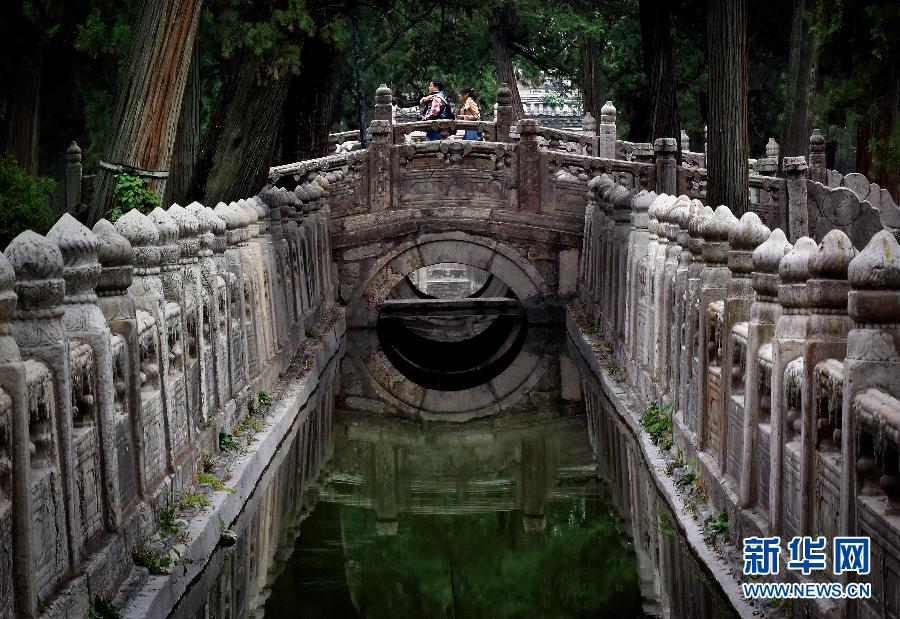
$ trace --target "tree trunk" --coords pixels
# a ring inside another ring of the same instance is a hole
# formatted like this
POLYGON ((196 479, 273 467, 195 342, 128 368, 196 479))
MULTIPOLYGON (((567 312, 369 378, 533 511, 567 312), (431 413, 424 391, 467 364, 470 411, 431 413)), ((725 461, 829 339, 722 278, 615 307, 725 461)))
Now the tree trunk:
MULTIPOLYGON (((122 166, 131 171, 168 172, 181 110, 182 98, 190 65, 202 0, 144 0, 140 10, 140 19, 133 32, 127 67, 121 86, 108 144, 105 153, 105 162, 114 166, 122 166)), ((101 166, 97 174, 90 218, 99 219, 114 205, 115 179, 116 172, 101 166)), ((162 195, 165 190, 165 178, 157 178, 152 187, 162 195)))
POLYGON ((600 56, 600 47, 594 39, 586 37, 582 44, 582 92, 585 112, 590 112, 596 121, 600 123, 600 112, 605 100, 604 84, 600 56))
POLYGON ((670 3, 665 0, 640 0, 639 11, 643 48, 644 67, 647 78, 649 133, 647 137, 649 142, 662 137, 673 137, 680 143, 680 130, 676 95, 672 45, 670 3))
POLYGON ((810 110, 816 81, 818 54, 818 38, 812 28, 810 7, 807 0, 794 0, 785 100, 784 119, 781 137, 781 156, 802 156, 807 155, 809 137, 811 132, 810 110))
POLYGON ((6 150, 14 156, 20 168, 27 174, 34 177, 38 177, 39 141, 39 117, 43 50, 34 38, 30 43, 27 57, 22 61, 27 74, 18 87, 12 89, 11 95, 7 100, 8 110, 6 142, 6 150))
POLYGON ((878 112, 874 115, 862 118, 857 122, 856 149, 856 171, 866 176, 869 181, 877 184, 886 189, 896 198, 900 193, 900 176, 896 162, 896 153, 892 151, 892 139, 895 133, 895 125, 900 114, 900 75, 897 68, 886 69, 878 89, 883 94, 879 97, 877 93, 873 93, 873 98, 879 99, 878 112))
POLYGON ((710 206, 727 205, 738 218, 748 210, 748 161, 749 153, 747 119, 747 78, 748 64, 746 30, 746 0, 707 0, 707 15, 709 82, 709 111, 707 168, 708 174, 707 201, 710 206))
POLYGON ((166 185, 165 206, 176 202, 184 205, 188 194, 194 165, 200 146, 200 113, 201 97, 200 90, 201 84, 199 67, 200 61, 199 37, 195 42, 181 109, 180 119, 172 159, 170 175, 166 185))
POLYGON ((281 146, 281 163, 287 163, 320 157, 327 154, 335 87, 336 60, 336 48, 333 42, 316 37, 304 43, 302 64, 299 75, 292 79, 284 106, 281 146))
POLYGON ((255 195, 265 184, 272 161, 284 104, 293 75, 287 72, 273 78, 267 73, 271 65, 265 57, 248 52, 224 66, 222 83, 195 166, 189 199, 211 206, 221 201, 229 201, 255 195))
POLYGON ((523 106, 517 85, 517 81, 513 65, 510 47, 509 34, 512 30, 515 23, 515 14, 513 6, 510 0, 504 0, 502 6, 490 9, 490 30, 491 40, 496 66, 498 82, 507 84, 512 94, 512 112, 514 121, 521 119, 524 115, 523 106))

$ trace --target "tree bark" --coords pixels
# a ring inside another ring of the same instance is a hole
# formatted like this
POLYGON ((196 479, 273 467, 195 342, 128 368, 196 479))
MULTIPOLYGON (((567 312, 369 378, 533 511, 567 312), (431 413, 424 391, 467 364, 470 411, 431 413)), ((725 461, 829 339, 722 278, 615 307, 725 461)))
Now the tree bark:
POLYGON ((200 147, 200 125, 201 85, 199 65, 200 61, 200 51, 199 38, 196 38, 185 89, 172 159, 170 175, 167 183, 164 204, 179 203, 183 205, 188 194, 194 166, 200 147))
POLYGON ((647 141, 652 142, 657 138, 671 137, 680 143, 680 129, 675 84, 672 44, 670 3, 665 0, 640 0, 639 11, 643 49, 644 67, 647 78, 649 132, 647 141))
POLYGON ((43 52, 36 38, 28 42, 30 48, 22 62, 25 75, 17 87, 11 89, 11 94, 7 100, 8 110, 6 140, 5 149, 14 156, 20 168, 27 174, 34 177, 38 177, 39 145, 40 126, 39 119, 43 52))
POLYGON ((818 38, 812 28, 810 7, 807 0, 794 0, 785 97, 784 120, 781 137, 781 156, 807 156, 809 138, 811 131, 810 111, 816 80, 818 53, 818 38))
POLYGON ((512 56, 509 35, 513 28, 516 20, 515 15, 515 10, 510 0, 505 0, 500 7, 495 7, 490 10, 490 28, 491 42, 495 60, 498 82, 507 84, 512 94, 512 104, 513 121, 519 120, 524 117, 524 111, 517 85, 517 81, 512 61, 512 56))
POLYGON ((284 107, 281 146, 281 163, 287 163, 325 156, 328 150, 328 140, 331 124, 336 78, 336 48, 333 42, 316 37, 304 43, 303 62, 299 74, 291 80, 284 107))
POLYGON ((194 169, 189 198, 210 206, 222 201, 229 201, 255 195, 265 184, 274 153, 284 104, 293 75, 287 71, 273 78, 268 73, 270 64, 265 57, 246 52, 223 68, 223 79, 194 169))
POLYGON ((582 44, 582 93, 585 112, 589 112, 599 124, 601 109, 605 101, 604 81, 600 59, 600 47, 596 41, 586 36, 582 44))
MULTIPOLYGON (((127 67, 121 87, 105 156, 106 163, 141 171, 168 172, 180 115, 183 94, 192 55, 202 0, 143 0, 139 20, 133 32, 127 67)), ((114 205, 115 172, 101 166, 96 179, 90 218, 96 221, 114 205)), ((152 186, 160 195, 165 192, 165 179, 157 179, 152 186)))
POLYGON ((727 205, 738 218, 748 210, 748 161, 749 153, 747 119, 747 77, 748 65, 746 27, 746 0, 707 0, 707 30, 709 74, 709 113, 707 170, 708 174, 707 199, 710 206, 727 205))

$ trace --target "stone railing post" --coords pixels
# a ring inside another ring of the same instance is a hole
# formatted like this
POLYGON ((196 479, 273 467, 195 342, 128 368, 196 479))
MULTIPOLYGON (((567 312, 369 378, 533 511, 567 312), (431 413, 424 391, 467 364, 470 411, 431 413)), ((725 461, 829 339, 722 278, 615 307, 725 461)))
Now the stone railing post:
POLYGON ((730 274, 727 264, 729 249, 728 238, 732 229, 737 225, 738 221, 727 206, 720 205, 706 222, 702 231, 704 240, 702 251, 705 267, 700 276, 699 339, 699 391, 701 427, 699 444, 702 450, 709 449, 718 464, 722 451, 719 440, 723 416, 723 406, 721 382, 727 378, 720 373, 720 384, 715 386, 710 384, 710 368, 713 364, 710 347, 710 336, 713 331, 709 309, 710 304, 724 301, 730 274))
POLYGON ((370 141, 368 146, 369 160, 368 176, 369 180, 369 211, 381 211, 389 209, 392 204, 392 182, 394 172, 391 159, 391 154, 393 139, 393 108, 391 104, 391 90, 383 84, 376 90, 376 115, 374 120, 370 123, 369 132, 370 141))
POLYGON ((586 112, 582 121, 582 131, 589 140, 589 144, 588 155, 597 156, 599 145, 599 141, 597 137, 597 124, 596 119, 592 116, 590 112, 586 112))
POLYGON ((641 302, 640 261, 646 255, 649 236, 648 226, 649 222, 648 213, 649 207, 657 197, 656 193, 643 190, 633 197, 631 205, 631 225, 627 247, 626 302, 625 310, 626 316, 626 375, 629 385, 636 386, 639 360, 641 316, 639 306, 641 302))
POLYGON ((598 140, 597 152, 596 156, 607 159, 616 159, 616 141, 617 137, 616 128, 616 117, 617 111, 611 100, 606 102, 602 107, 597 140, 598 140))
POLYGON ((518 179, 517 196, 519 204, 519 212, 539 213, 541 206, 540 155, 538 140, 538 121, 533 119, 523 119, 518 122, 519 132, 519 143, 516 153, 518 164, 518 179))
POLYGON ((63 322, 68 337, 84 341, 92 347, 94 364, 88 371, 94 374, 94 385, 82 385, 83 392, 77 389, 73 395, 78 408, 76 415, 82 426, 89 425, 95 428, 97 444, 102 465, 97 473, 104 524, 107 531, 114 532, 121 526, 121 518, 118 465, 115 443, 115 430, 113 361, 111 353, 111 334, 105 317, 98 304, 96 289, 101 268, 97 259, 98 239, 91 231, 66 212, 48 232, 47 238, 58 246, 64 261, 63 274, 65 285, 63 322))
POLYGON ((675 216, 677 227, 675 240, 677 248, 674 290, 674 304, 675 302, 673 333, 675 341, 672 351, 671 378, 673 401, 677 410, 683 412, 688 405, 687 392, 688 381, 684 378, 689 376, 688 361, 685 352, 689 347, 685 339, 687 328, 688 304, 693 300, 687 295, 688 272, 691 261, 689 223, 692 218, 698 215, 704 205, 698 200, 691 200, 689 204, 676 210, 675 216))
POLYGON ((861 252, 850 262, 847 273, 850 289, 848 297, 848 311, 854 325, 847 337, 847 352, 843 367, 843 389, 841 445, 841 502, 839 531, 841 535, 855 535, 857 531, 858 463, 859 454, 854 403, 858 395, 869 389, 876 389, 894 398, 900 399, 900 331, 900 259, 900 244, 887 229, 875 235, 861 252))
MULTIPOLYGON (((28 229, 16 237, 5 250, 5 255, 16 274, 15 292, 19 301, 12 322, 12 332, 23 356, 35 358, 45 364, 50 371, 52 393, 42 394, 45 401, 35 405, 43 409, 43 414, 38 410, 29 410, 28 420, 35 417, 30 423, 44 425, 43 431, 36 432, 33 458, 45 460, 35 463, 54 472, 45 489, 56 497, 55 505, 44 508, 65 524, 65 530, 57 537, 52 548, 33 548, 35 561, 48 562, 64 574, 75 568, 80 560, 84 537, 80 513, 74 454, 72 396, 69 345, 63 320, 64 311, 62 307, 65 287, 62 255, 56 244, 28 229)), ((62 575, 58 570, 54 577, 62 575)))
POLYGON ((75 213, 80 209, 82 201, 82 153, 80 148, 75 141, 72 141, 66 151, 65 204, 67 213, 75 213))
MULTIPOLYGON (((757 459, 759 453, 771 453, 771 428, 768 433, 769 444, 763 449, 757 443, 762 430, 758 430, 760 422, 768 422, 771 410, 771 392, 760 389, 764 370, 759 361, 760 348, 772 342, 775 325, 781 314, 781 307, 777 301, 779 277, 778 268, 781 258, 793 248, 781 229, 776 228, 769 234, 768 239, 752 252, 752 284, 756 296, 750 306, 747 343, 742 460, 741 469, 742 473, 739 483, 739 505, 744 509, 760 502, 752 496, 754 477, 760 475, 763 463, 757 459)), ((768 487, 769 479, 757 479, 757 487, 768 487)), ((762 506, 767 510, 769 505, 762 506)))
POLYGON ((809 139, 809 179, 827 185, 827 170, 825 148, 825 139, 819 129, 814 129, 809 139))
POLYGON ((770 137, 765 147, 766 159, 774 159, 778 161, 780 157, 780 145, 776 142, 774 138, 770 137))
POLYGON ((677 141, 673 138, 657 138, 654 142, 654 155, 656 170, 656 191, 660 194, 665 193, 673 196, 677 191, 677 164, 676 160, 677 146, 677 141))
POLYGON ((131 245, 107 219, 100 219, 94 226, 93 231, 98 241, 97 256, 101 266, 97 287, 98 303, 112 334, 120 336, 123 342, 122 363, 123 376, 114 377, 114 395, 122 410, 116 409, 116 427, 124 426, 122 430, 117 432, 117 451, 123 512, 129 508, 132 502, 144 497, 146 491, 144 471, 144 446, 140 390, 140 360, 138 330, 134 299, 127 293, 133 278, 131 245))
POLYGON ((17 569, 9 570, 4 575, 4 585, 14 590, 12 615, 32 619, 38 616, 36 605, 37 596, 36 585, 35 554, 33 544, 33 517, 32 470, 30 423, 25 366, 22 362, 19 347, 14 337, 11 322, 15 315, 17 300, 14 290, 15 272, 4 254, 0 252, 0 387, 11 400, 7 441, 10 483, 7 497, 11 516, 9 525, 12 548, 6 550, 17 569))
POLYGON ((780 260, 778 270, 779 277, 778 298, 782 313, 776 323, 773 344, 771 421, 770 484, 769 501, 770 534, 779 536, 784 530, 784 510, 785 444, 794 432, 795 413, 788 411, 786 394, 785 371, 789 363, 803 355, 806 342, 809 313, 808 306, 807 281, 809 277, 809 260, 816 250, 816 243, 810 237, 801 237, 794 244, 792 249, 780 260))
MULTIPOLYGON (((736 324, 749 322, 751 304, 755 294, 752 284, 753 252, 769 238, 770 230, 761 221, 757 214, 751 211, 745 213, 729 233, 729 250, 727 260, 730 276, 726 289, 722 338, 721 381, 720 390, 724 408, 724 422, 721 429, 720 471, 728 473, 739 483, 745 472, 740 467, 744 459, 738 445, 729 445, 729 438, 743 438, 744 419, 733 420, 730 413, 733 392, 746 391, 745 376, 735 364, 735 342, 731 331, 736 324)), ((745 368, 751 362, 745 346, 745 368)), ((746 416, 746 406, 743 411, 746 416)))
POLYGON ((690 260, 687 268, 685 321, 686 327, 683 339, 685 343, 685 368, 683 372, 687 393, 683 396, 685 417, 689 429, 695 435, 694 444, 699 444, 698 436, 701 426, 699 410, 700 406, 699 380, 698 378, 701 354, 699 348, 700 278, 705 266, 702 254, 703 241, 703 228, 708 220, 714 215, 714 210, 703 204, 688 220, 688 247, 690 254, 690 260))
POLYGON ((832 230, 823 239, 809 260, 809 278, 807 285, 810 312, 804 356, 803 395, 801 406, 800 517, 800 535, 813 535, 814 505, 818 504, 815 495, 816 445, 819 429, 817 421, 818 398, 828 396, 817 389, 815 377, 816 366, 826 359, 843 359, 846 355, 846 337, 852 327, 852 323, 847 313, 847 301, 849 293, 847 270, 857 252, 848 236, 840 230, 832 230))
POLYGON ((680 147, 682 152, 690 150, 690 140, 689 136, 686 131, 682 129, 680 132, 680 147))
POLYGON ((506 83, 501 84, 496 93, 496 111, 495 124, 496 122, 495 138, 497 142, 511 142, 510 133, 513 123, 512 92, 506 83))
POLYGON ((804 156, 797 157, 784 157, 782 168, 785 177, 788 201, 788 224, 787 237, 793 241, 803 236, 809 236, 809 219, 807 181, 806 176, 808 167, 804 156))

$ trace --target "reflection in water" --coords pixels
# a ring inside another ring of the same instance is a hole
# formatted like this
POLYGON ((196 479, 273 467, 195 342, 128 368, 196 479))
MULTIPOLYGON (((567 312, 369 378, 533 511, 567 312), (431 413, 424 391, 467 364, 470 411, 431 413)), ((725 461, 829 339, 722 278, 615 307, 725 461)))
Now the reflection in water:
POLYGON ((579 373, 580 362, 567 351, 565 333, 531 329, 510 365, 485 384, 457 392, 417 384, 389 363, 374 332, 348 332, 347 353, 340 363, 340 390, 335 376, 320 386, 309 417, 288 438, 235 527, 240 542, 233 550, 219 550, 173 615, 182 617, 730 617, 729 605, 670 524, 672 519, 640 457, 633 438, 612 413, 593 377, 579 373))

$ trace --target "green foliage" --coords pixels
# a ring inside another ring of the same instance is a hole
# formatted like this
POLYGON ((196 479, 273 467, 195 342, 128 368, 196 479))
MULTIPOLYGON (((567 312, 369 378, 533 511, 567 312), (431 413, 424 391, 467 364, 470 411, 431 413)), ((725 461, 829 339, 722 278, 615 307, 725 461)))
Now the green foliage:
POLYGON ((661 445, 665 449, 669 449, 672 445, 672 418, 673 404, 668 404, 661 407, 654 401, 647 408, 640 420, 640 425, 648 434, 652 442, 657 445, 661 445))
POLYGON ((46 601, 42 597, 38 596, 36 600, 36 606, 39 613, 42 614, 46 612, 51 609, 51 604, 46 601))
POLYGON ((675 482, 676 486, 680 488, 687 487, 691 485, 697 480, 698 476, 696 470, 688 470, 680 475, 675 482))
POLYGON ((272 404, 273 400, 272 396, 266 391, 260 390, 257 395, 259 401, 263 406, 268 406, 272 404))
POLYGON ((120 619, 121 615, 118 609, 109 601, 96 596, 89 609, 87 619, 120 619))
POLYGON ((44 235, 55 222, 55 216, 50 206, 50 195, 54 187, 54 180, 44 177, 36 180, 25 174, 18 166, 14 157, 8 153, 0 156, 0 246, 5 247, 21 232, 30 229, 44 235))
POLYGON ((716 517, 712 518, 708 521, 704 530, 704 539, 711 540, 719 535, 723 535, 726 541, 728 541, 729 533, 729 524, 727 512, 722 512, 716 517))
POLYGON ((113 222, 125 213, 133 209, 137 209, 144 214, 149 214, 152 210, 161 205, 161 197, 150 188, 150 181, 144 177, 134 176, 121 172, 116 177, 116 186, 115 190, 116 204, 108 213, 108 219, 113 222))
POLYGON ((220 430, 219 435, 219 447, 221 451, 226 452, 230 451, 238 447, 234 440, 234 436, 232 434, 228 433, 223 430, 220 430))
POLYGON ((161 554, 157 551, 144 547, 136 547, 132 552, 132 557, 135 564, 147 568, 151 575, 163 575, 167 574, 172 565, 172 560, 170 556, 161 554))
POLYGON ((207 496, 202 494, 188 493, 181 498, 178 505, 180 509, 184 511, 189 510, 195 507, 206 507, 210 505, 210 501, 207 496))
POLYGON ((177 535, 180 531, 180 527, 176 521, 176 507, 172 502, 168 502, 160 511, 159 522, 159 532, 161 536, 166 537, 173 535, 177 535))
POLYGON ((552 108, 561 108, 565 103, 565 98, 560 93, 556 92, 547 92, 542 98, 542 102, 543 104, 552 108))
POLYGON ((198 484, 209 486, 216 491, 224 491, 228 493, 233 493, 234 489, 225 485, 224 482, 213 475, 208 473, 201 473, 198 477, 198 484))

